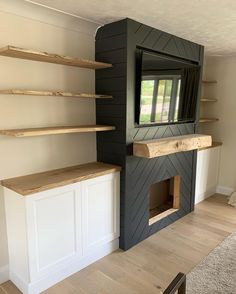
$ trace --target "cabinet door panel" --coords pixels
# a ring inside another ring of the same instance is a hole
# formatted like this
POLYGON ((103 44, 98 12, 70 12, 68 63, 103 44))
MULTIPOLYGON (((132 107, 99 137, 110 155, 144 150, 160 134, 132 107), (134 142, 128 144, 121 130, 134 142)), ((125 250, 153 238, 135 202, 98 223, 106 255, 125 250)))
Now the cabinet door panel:
POLYGON ((210 196, 216 192, 216 190, 218 183, 218 178, 220 159, 220 154, 221 148, 219 147, 214 147, 216 148, 211 148, 204 150, 198 151, 197 163, 196 174, 195 199, 195 204, 196 204, 210 196))
POLYGON ((30 201, 28 203, 28 219, 30 252, 31 270, 33 277, 38 277, 58 267, 82 255, 81 226, 81 213, 81 201, 80 188, 72 185, 63 188, 51 190, 31 197, 30 201))
POLYGON ((35 204, 36 229, 38 237, 37 243, 38 249, 38 261, 39 269, 43 269, 43 268, 70 256, 75 254, 76 250, 76 239, 75 216, 75 191, 69 191, 69 192, 56 195, 52 197, 40 200, 38 200, 35 204))
POLYGON ((83 196, 83 234, 84 250, 85 254, 86 254, 94 250, 99 246, 115 239, 119 236, 119 187, 118 174, 113 174, 100 177, 95 179, 84 181, 82 186, 83 196))

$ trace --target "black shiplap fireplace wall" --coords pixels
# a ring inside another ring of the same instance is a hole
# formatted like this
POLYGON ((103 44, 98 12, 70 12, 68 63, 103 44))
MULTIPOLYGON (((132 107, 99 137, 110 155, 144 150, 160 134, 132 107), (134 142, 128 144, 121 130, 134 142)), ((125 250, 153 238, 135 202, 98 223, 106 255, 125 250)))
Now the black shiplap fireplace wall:
POLYGON ((96 93, 112 94, 114 99, 96 100, 96 106, 97 124, 116 125, 116 130, 112 132, 97 133, 97 153, 98 161, 122 165, 121 180, 121 227, 120 248, 126 250, 181 217, 192 211, 194 207, 195 173, 196 167, 196 151, 184 152, 152 159, 139 158, 132 156, 132 142, 137 141, 196 133, 196 124, 191 123, 170 125, 166 126, 136 127, 134 123, 135 107, 135 54, 136 46, 192 61, 201 66, 203 59, 203 47, 196 44, 150 27, 129 19, 126 19, 100 27, 96 36, 96 60, 112 63, 112 68, 96 71, 96 93), (148 193, 151 185, 177 175, 181 175, 181 184, 180 188, 181 198, 180 209, 176 212, 150 226, 148 225, 149 215, 148 193))

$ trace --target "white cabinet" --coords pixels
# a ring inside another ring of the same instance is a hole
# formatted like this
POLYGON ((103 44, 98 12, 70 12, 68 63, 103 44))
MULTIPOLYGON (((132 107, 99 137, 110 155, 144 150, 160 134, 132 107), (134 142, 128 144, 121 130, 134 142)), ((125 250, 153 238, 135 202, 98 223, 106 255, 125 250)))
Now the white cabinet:
POLYGON ((33 194, 25 197, 5 188, 5 200, 9 250, 10 278, 23 293, 36 294, 42 291, 91 263, 118 248, 119 228, 119 172, 106 175, 38 193, 33 194))
POLYGON ((60 264, 65 265, 69 262, 73 262, 74 259, 79 259, 82 255, 82 204, 81 183, 77 183, 60 188, 58 188, 39 193, 26 197, 26 217, 29 248, 30 276, 31 280, 35 280, 43 278, 46 275, 50 275, 50 273, 57 270, 60 264))
POLYGON ((218 183, 218 179, 220 160, 220 156, 221 146, 217 146, 219 147, 215 147, 202 150, 198 151, 197 158, 196 178, 195 197, 195 204, 196 204, 202 201, 208 197, 216 193, 216 191, 218 183))
POLYGON ((111 175, 101 178, 92 179, 82 183, 82 198, 83 207, 82 211, 83 215, 83 226, 84 230, 83 235, 83 245, 84 255, 87 255, 94 251, 98 247, 111 241, 115 239, 119 236, 119 226, 116 225, 119 224, 119 214, 116 208, 119 206, 119 197, 113 197, 119 188, 118 186, 119 184, 117 180, 111 175))

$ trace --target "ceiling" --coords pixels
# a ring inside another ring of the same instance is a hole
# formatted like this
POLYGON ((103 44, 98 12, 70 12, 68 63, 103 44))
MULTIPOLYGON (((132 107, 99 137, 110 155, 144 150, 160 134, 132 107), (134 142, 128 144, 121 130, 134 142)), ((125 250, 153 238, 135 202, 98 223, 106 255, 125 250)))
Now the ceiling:
POLYGON ((146 1, 142 0, 94 0, 90 1, 74 0, 23 0, 32 3, 46 6, 49 8, 59 10, 59 11, 92 21, 100 25, 104 24, 128 17, 156 28, 203 45, 205 46, 205 50, 208 55, 236 55, 236 0, 150 0, 146 1))

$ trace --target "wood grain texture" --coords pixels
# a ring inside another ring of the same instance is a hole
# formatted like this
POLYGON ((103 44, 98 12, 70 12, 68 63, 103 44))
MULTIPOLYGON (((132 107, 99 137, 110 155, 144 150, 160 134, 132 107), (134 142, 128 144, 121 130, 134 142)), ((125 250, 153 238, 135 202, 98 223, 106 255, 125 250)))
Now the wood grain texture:
MULTIPOLYGON (((160 211, 157 206, 154 209, 154 214, 151 213, 150 215, 149 222, 149 226, 153 225, 154 223, 159 221, 168 216, 171 216, 171 214, 176 213, 180 207, 180 195, 181 181, 181 177, 178 175, 173 177, 173 195, 171 194, 173 197, 173 201, 172 208, 170 205, 168 209, 167 206, 164 211, 160 212, 160 211)), ((150 209, 150 199, 149 201, 149 211, 150 209)))
POLYGON ((34 193, 45 191, 54 188, 59 187, 89 179, 93 178, 118 171, 122 170, 119 166, 107 164, 99 162, 94 162, 85 164, 53 170, 14 178, 2 180, 1 183, 2 186, 10 189, 24 196, 30 195, 34 193))
POLYGON ((211 123, 219 121, 219 119, 217 118, 200 118, 199 121, 199 123, 211 123))
POLYGON ((174 187, 173 204, 173 208, 175 209, 179 209, 180 205, 180 195, 181 197, 180 193, 181 177, 179 175, 174 177, 174 187))
POLYGON ((211 146, 212 142, 212 138, 208 135, 192 134, 191 135, 177 136, 166 138, 143 141, 135 142, 133 144, 133 155, 135 156, 147 158, 153 158, 171 154, 181 152, 189 151, 205 147, 211 146))
POLYGON ((169 216, 174 213, 178 211, 179 210, 175 208, 171 208, 149 219, 149 226, 150 226, 168 216, 169 216))
POLYGON ((37 136, 50 135, 61 134, 76 133, 95 132, 106 131, 110 131, 115 129, 116 128, 112 126, 102 125, 83 125, 81 126, 66 126, 50 127, 34 128, 18 129, 0 130, 0 135, 3 135, 17 137, 26 137, 37 136))
POLYGON ((22 48, 17 47, 8 45, 9 46, 4 47, 0 49, 0 55, 17 58, 30 60, 44 62, 59 64, 79 67, 83 68, 96 69, 100 69, 112 67, 112 65, 107 63, 94 61, 85 59, 75 58, 67 56, 51 53, 22 48))
POLYGON ((108 99, 113 97, 110 95, 103 95, 84 93, 75 93, 71 92, 51 91, 44 91, 30 90, 10 89, 3 89, 5 90, 0 90, 0 94, 15 95, 21 95, 40 96, 51 96, 68 97, 85 98, 104 99, 108 99))
POLYGON ((199 101, 204 102, 217 102, 218 100, 217 99, 209 98, 201 98, 201 100, 199 101))

